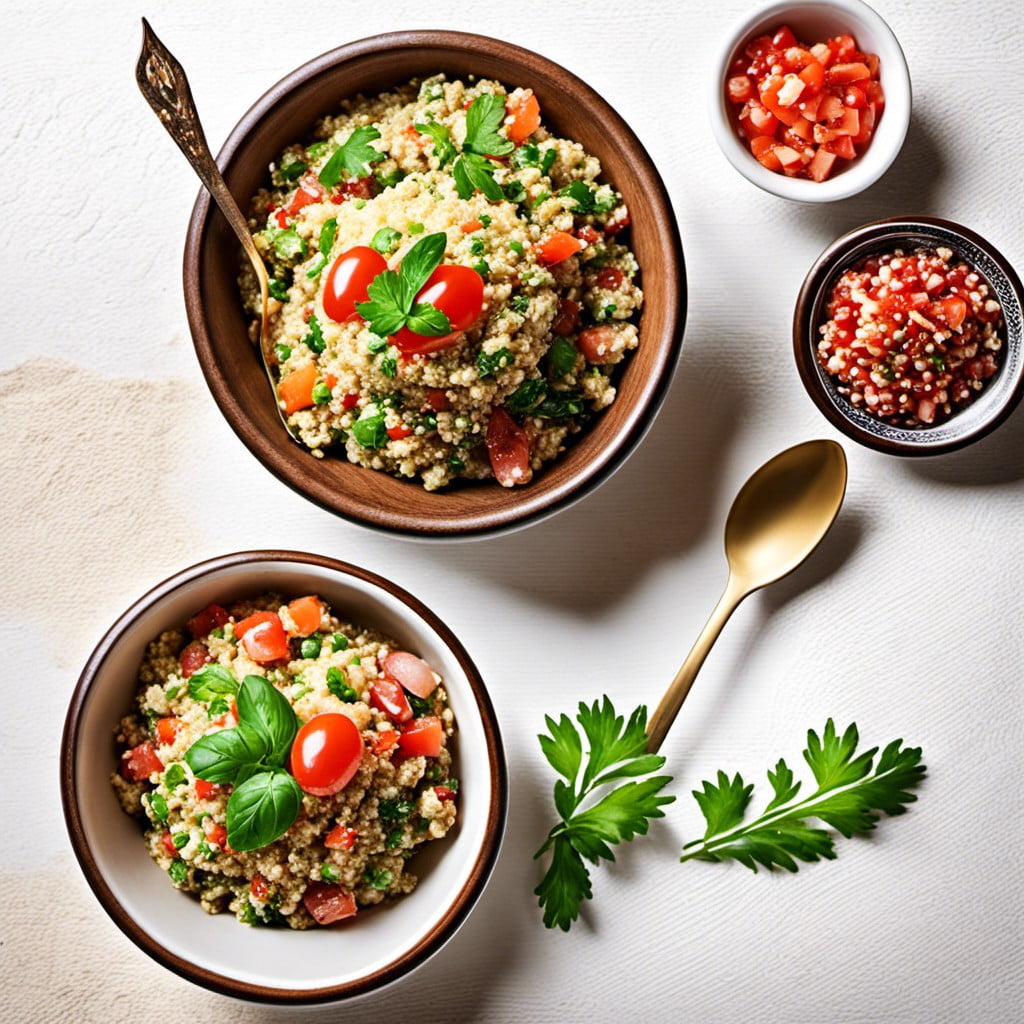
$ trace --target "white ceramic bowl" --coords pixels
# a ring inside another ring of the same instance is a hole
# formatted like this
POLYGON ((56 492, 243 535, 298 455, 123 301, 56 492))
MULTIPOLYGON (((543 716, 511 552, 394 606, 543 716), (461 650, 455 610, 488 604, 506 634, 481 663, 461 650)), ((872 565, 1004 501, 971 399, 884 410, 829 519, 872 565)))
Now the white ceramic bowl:
POLYGON ((806 203, 829 202, 849 197, 866 189, 881 177, 899 154, 909 128, 912 100, 911 83, 906 59, 897 39, 885 21, 862 0, 783 0, 754 8, 725 38, 716 54, 710 75, 709 106, 711 125, 717 141, 729 162, 753 184, 779 197, 806 203), (880 56, 880 78, 885 94, 885 108, 874 135, 864 153, 823 183, 770 171, 758 162, 741 136, 735 106, 727 100, 726 85, 729 66, 751 39, 771 32, 783 24, 789 25, 799 40, 812 44, 843 33, 852 34, 861 50, 880 56))
POLYGON ((187 569, 157 586, 128 609, 100 642, 83 671, 68 712, 61 749, 62 800, 71 841, 85 876, 105 910, 132 941, 177 974, 215 991, 253 1001, 296 1005, 334 1001, 373 991, 410 973, 452 937, 482 892, 498 854, 507 815, 507 774, 500 735, 491 702, 471 660, 449 629, 419 601, 390 582, 354 566, 313 555, 281 550, 229 554, 187 569), (446 840, 430 844, 415 860, 419 884, 411 895, 361 913, 349 927, 298 931, 243 926, 230 914, 207 916, 195 899, 174 889, 148 854, 137 822, 122 812, 108 779, 117 766, 113 740, 116 723, 130 708, 136 688, 136 675, 147 642, 165 629, 182 625, 198 608, 269 590, 289 596, 318 592, 341 615, 383 631, 423 657, 442 675, 458 725, 454 755, 460 786, 459 826, 446 840))

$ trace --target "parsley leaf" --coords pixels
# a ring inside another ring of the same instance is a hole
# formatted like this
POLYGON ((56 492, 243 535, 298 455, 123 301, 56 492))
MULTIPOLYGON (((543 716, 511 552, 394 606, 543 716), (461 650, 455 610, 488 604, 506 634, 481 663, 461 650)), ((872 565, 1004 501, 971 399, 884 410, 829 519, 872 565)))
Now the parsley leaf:
POLYGON ((756 873, 758 863, 770 870, 778 867, 796 873, 799 861, 810 862, 836 858, 833 837, 825 830, 808 824, 814 818, 848 837, 875 829, 881 811, 891 816, 903 813, 916 796, 909 791, 919 785, 925 774, 920 748, 905 748, 901 739, 888 744, 876 761, 877 746, 857 755, 858 731, 853 723, 840 736, 830 718, 820 737, 811 729, 803 755, 819 788, 801 801, 797 797, 800 786, 784 759, 766 774, 775 794, 760 817, 744 825, 744 819, 753 789, 738 773, 732 779, 720 771, 715 782, 705 781, 702 789, 692 792, 708 825, 703 838, 684 845, 681 860, 699 859, 709 861, 737 860, 756 873))
POLYGON ((478 373, 481 378, 492 376, 498 371, 512 364, 513 358, 508 348, 503 347, 495 351, 489 352, 481 350, 477 356, 476 364, 478 373))
POLYGON ((421 133, 429 136, 434 144, 434 152, 441 167, 443 167, 454 159, 456 151, 449 132, 445 126, 432 122, 414 124, 414 128, 421 133))
POLYGON ((486 156, 503 156, 512 152, 515 147, 511 140, 497 132, 506 115, 504 98, 492 93, 483 93, 474 100, 468 109, 466 123, 466 134, 462 151, 486 156))
POLYGON ((578 914, 581 901, 592 898, 590 875, 584 861, 615 860, 611 846, 646 833, 651 819, 665 816, 661 808, 676 798, 660 793, 671 777, 651 774, 664 766, 664 757, 646 752, 647 709, 641 705, 625 722, 605 695, 603 702, 580 703, 576 718, 587 741, 586 755, 580 731, 564 713, 557 721, 546 715, 547 734, 538 737, 544 756, 561 777, 554 784, 554 802, 561 820, 550 832, 536 858, 551 850, 551 864, 536 890, 546 926, 568 931, 578 914), (604 791, 599 800, 580 810, 587 798, 619 779, 649 776, 641 781, 631 781, 604 791))
POLYGON ((493 165, 484 157, 474 153, 463 153, 455 162, 452 171, 459 199, 469 200, 477 189, 493 202, 497 202, 505 198, 505 193, 495 179, 493 165))
POLYGON ((370 173, 370 165, 384 160, 384 154, 368 144, 381 137, 378 129, 370 124, 355 129, 343 144, 336 149, 318 175, 319 180, 326 188, 333 188, 346 176, 353 178, 367 177, 370 173))
POLYGON ((448 238, 443 231, 422 236, 407 252, 397 271, 385 270, 374 277, 367 290, 368 301, 356 304, 357 311, 367 322, 372 333, 384 337, 392 335, 406 325, 416 333, 429 336, 439 336, 451 332, 450 321, 446 315, 431 304, 415 302, 416 296, 443 258, 448 238))
POLYGON ((401 239, 401 232, 389 227, 385 227, 379 229, 374 235, 370 243, 371 248, 385 256, 389 255, 397 249, 401 239))

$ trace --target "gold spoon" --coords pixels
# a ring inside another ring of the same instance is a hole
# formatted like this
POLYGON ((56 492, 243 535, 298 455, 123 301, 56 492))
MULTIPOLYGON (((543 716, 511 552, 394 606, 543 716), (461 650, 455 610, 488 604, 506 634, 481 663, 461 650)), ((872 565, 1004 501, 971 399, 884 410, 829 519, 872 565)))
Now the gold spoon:
POLYGON ((743 485, 732 506, 725 526, 725 548, 730 572, 725 590, 701 633, 652 716, 647 729, 649 752, 656 752, 664 740, 714 642, 736 607, 750 594, 792 572, 810 555, 834 522, 843 501, 847 478, 847 463, 842 447, 831 440, 814 440, 789 448, 762 465, 743 485))
POLYGON ((264 370, 274 396, 274 406, 289 436, 294 436, 279 405, 270 356, 268 320, 269 285, 267 270, 251 236, 246 218, 231 195, 207 143, 184 70, 176 59, 156 36, 147 20, 142 18, 143 42, 136 68, 136 78, 142 93, 171 137, 182 151, 232 228, 251 263, 259 283, 261 298, 260 332, 258 345, 264 370))

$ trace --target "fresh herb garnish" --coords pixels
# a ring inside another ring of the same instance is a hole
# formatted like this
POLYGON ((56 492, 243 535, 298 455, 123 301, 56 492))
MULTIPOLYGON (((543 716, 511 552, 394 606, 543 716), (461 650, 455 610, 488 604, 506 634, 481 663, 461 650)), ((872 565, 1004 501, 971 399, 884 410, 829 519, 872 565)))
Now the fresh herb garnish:
POLYGON ((501 201, 505 193, 494 177, 494 164, 486 158, 504 156, 514 151, 515 145, 498 131, 505 117, 505 103, 502 97, 489 93, 483 93, 472 102, 467 113, 466 124, 466 133, 461 153, 455 161, 452 172, 459 198, 467 201, 478 189, 492 202, 501 201))
POLYGON ((569 374, 574 370, 577 360, 577 349, 566 337, 556 337, 552 343, 547 353, 548 363, 552 373, 558 377, 563 377, 569 374))
POLYGON ((387 172, 382 172, 375 175, 375 179, 381 188, 383 190, 394 186, 404 179, 406 173, 397 167, 387 172))
POLYGON ((582 181, 577 180, 571 182, 556 194, 561 198, 570 199, 573 203, 572 212, 577 215, 581 215, 606 212, 616 205, 617 198, 611 188, 604 188, 596 189, 582 181))
POLYGON ((186 774, 183 766, 179 763, 174 763, 167 768, 163 779, 164 786, 170 791, 176 788, 186 782, 186 774))
POLYGON ((378 813, 383 822, 391 823, 404 821, 413 811, 414 805, 409 801, 397 798, 393 799, 383 799, 378 802, 378 813))
POLYGON ((561 819, 551 831, 535 858, 551 850, 551 863, 535 892, 544 911, 544 925, 568 931, 583 900, 592 898, 590 875, 583 858, 597 865, 601 859, 615 860, 611 846, 647 832, 650 819, 664 817, 661 807, 676 799, 660 792, 672 777, 652 774, 663 766, 665 758, 647 752, 646 707, 637 708, 626 723, 606 697, 590 706, 581 702, 576 717, 588 742, 585 762, 581 734, 564 713, 557 721, 546 715, 545 721, 550 735, 538 736, 544 756, 561 777, 554 784, 554 802, 561 819), (649 777, 608 788, 613 781, 641 776, 649 777), (600 789, 603 795, 581 811, 581 805, 600 789))
POLYGON ((583 396, 577 391, 561 391, 551 388, 542 378, 525 382, 506 399, 506 406, 510 411, 550 419, 564 419, 580 415, 583 411, 583 396))
POLYGON ((364 881, 371 887, 380 891, 385 891, 391 883, 393 877, 391 870, 371 867, 367 867, 364 873, 364 881))
POLYGON ((709 861, 737 860, 756 873, 758 863, 770 870, 778 866, 792 872, 798 871, 797 859, 806 862, 836 858, 833 838, 823 829, 810 826, 807 820, 816 818, 848 837, 873 830, 882 811, 890 816, 905 813, 906 805, 918 799, 909 791, 919 785, 926 772, 920 748, 905 748, 900 738, 887 745, 874 765, 877 746, 854 757, 859 738, 856 724, 851 724, 840 737, 837 733, 832 719, 828 719, 821 738, 811 729, 804 754, 818 787, 808 798, 796 799, 801 784, 782 758, 767 775, 775 794, 760 817, 749 823, 743 821, 754 787, 737 774, 731 779, 720 770, 716 782, 703 781, 703 789, 692 792, 708 824, 703 838, 685 844, 681 860, 699 859, 709 861))
POLYGON ((226 697, 222 696, 218 696, 209 702, 207 710, 209 719, 215 719, 227 713, 230 708, 230 704, 226 697))
POLYGON ((156 819, 161 822, 166 822, 169 814, 169 809, 165 799, 159 792, 152 792, 149 796, 149 807, 156 819))
POLYGON ((281 179, 286 182, 291 182, 296 180, 307 170, 307 163, 294 152, 287 152, 282 156, 280 164, 278 168, 278 174, 281 179))
POLYGON ((512 166, 517 168, 534 167, 540 170, 543 175, 548 174, 557 156, 556 150, 552 147, 542 150, 534 143, 526 143, 516 149, 511 158, 512 166))
POLYGON ((379 368, 381 373, 386 377, 390 378, 394 378, 397 373, 398 364, 396 355, 394 354, 397 350, 391 349, 381 360, 379 368))
POLYGON ((286 302, 288 299, 288 286, 286 282, 275 278, 271 278, 268 283, 269 296, 281 302, 286 302))
POLYGON ((389 440, 385 423, 385 415, 375 403, 369 403, 362 411, 359 417, 352 426, 352 435, 361 446, 370 449, 377 449, 385 446, 389 440))
POLYGON ((382 137, 377 128, 371 125, 365 125, 355 129, 343 144, 337 148, 319 173, 319 180, 326 188, 333 188, 346 176, 353 178, 367 177, 370 173, 370 165, 384 160, 384 154, 368 144, 382 137))
POLYGON ((170 865, 168 869, 168 873, 175 884, 182 884, 186 880, 188 872, 188 866, 182 859, 175 859, 170 865))
POLYGON ((519 413, 526 413, 536 407, 544 398, 547 392, 547 385, 542 379, 527 380, 506 398, 506 407, 511 411, 519 413))
POLYGON ((303 339, 303 343, 315 354, 321 354, 325 348, 325 341, 323 335, 322 328, 315 314, 311 314, 307 325, 309 330, 303 339))
POLYGON ((328 691, 342 701, 348 703, 356 702, 358 696, 353 687, 349 685, 342 670, 334 665, 327 670, 326 678, 328 691))
POLYGON ((333 217, 324 222, 319 236, 318 245, 320 255, 315 263, 307 272, 307 278, 314 278, 320 274, 328 259, 337 233, 337 220, 333 217))
POLYGON ((395 229, 388 227, 384 227, 379 229, 374 235, 370 242, 370 247, 385 256, 389 255, 397 249, 401 239, 401 232, 395 229))
POLYGON ((276 232, 273 237, 273 247, 277 256, 284 260, 293 261, 304 258, 307 254, 308 250, 306 239, 299 235, 294 227, 276 232))
POLYGON ((428 698, 422 698, 410 693, 406 695, 415 718, 426 715, 430 715, 434 713, 434 701, 428 698))
POLYGON ((284 363, 291 356, 292 352, 291 347, 282 343, 274 345, 274 350, 275 358, 279 364, 284 363))
POLYGON ((418 335, 439 336, 450 332, 452 326, 447 316, 430 303, 415 302, 416 296, 443 258, 447 241, 445 233, 437 232, 422 236, 409 250, 403 259, 398 270, 385 270, 375 276, 368 288, 369 301, 356 304, 357 313, 366 320, 372 333, 384 337, 392 335, 405 326, 418 335))
POLYGON ((172 839, 172 843, 176 850, 180 850, 187 846, 190 840, 190 835, 186 832, 178 832, 173 834, 172 839))
POLYGON ((229 669, 217 663, 206 663, 188 679, 188 693, 193 700, 209 701, 218 696, 228 695, 233 696, 237 694, 239 688, 239 684, 229 669))
POLYGON ((477 357, 476 363, 479 376, 484 378, 494 375, 498 370, 503 369, 512 363, 512 356, 509 350, 504 347, 492 352, 480 351, 477 357))
POLYGON ((322 879, 329 882, 336 882, 340 878, 340 874, 337 868, 333 865, 329 863, 323 863, 320 870, 322 879))
POLYGON ((283 767, 298 729, 297 717, 287 699, 272 685, 257 675, 245 676, 237 694, 238 726, 199 738, 186 752, 185 759, 195 776, 210 782, 235 785, 228 802, 226 819, 228 843, 236 850, 245 851, 259 849, 280 837, 294 822, 302 800, 302 793, 296 781, 283 767))

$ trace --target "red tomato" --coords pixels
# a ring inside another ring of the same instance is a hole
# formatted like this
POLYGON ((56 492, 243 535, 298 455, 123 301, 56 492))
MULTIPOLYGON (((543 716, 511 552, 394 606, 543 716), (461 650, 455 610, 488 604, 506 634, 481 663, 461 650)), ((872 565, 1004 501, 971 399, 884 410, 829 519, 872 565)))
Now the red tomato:
POLYGON ((610 236, 617 235, 630 226, 631 221, 630 216, 623 206, 614 211, 605 223, 604 229, 606 234, 610 236))
POLYGON ((260 902, 265 902, 269 894, 269 888, 266 881, 261 874, 257 873, 251 878, 250 891, 253 898, 260 902))
POLYGON ((174 717, 166 717, 158 720, 155 725, 155 730, 158 741, 160 745, 170 745, 174 743, 177 736, 186 725, 182 719, 174 717))
POLYGON ((228 849, 227 844, 227 831, 224 825, 219 823, 214 822, 211 818, 206 818, 203 823, 203 827, 207 840, 210 844, 215 845, 222 849, 228 849))
POLYGON ((188 678, 201 668, 205 664, 213 660, 209 650, 203 642, 197 640, 191 642, 184 648, 179 656, 179 664, 184 678, 188 678))
POLYGON ((398 745, 403 754, 407 756, 415 756, 438 757, 441 751, 443 731, 440 719, 434 716, 425 716, 407 723, 403 728, 399 736, 398 745))
POLYGON ((216 604, 212 604, 198 613, 186 623, 193 639, 203 639, 214 629, 226 625, 229 620, 229 615, 224 608, 216 604))
POLYGON ((146 741, 127 752, 122 758, 120 769, 122 776, 129 781, 147 781, 153 773, 162 771, 164 767, 163 763, 157 755, 151 743, 146 741))
POLYGON ((443 265, 436 268, 415 298, 415 302, 431 303, 448 316, 453 332, 442 336, 434 337, 417 334, 404 327, 392 337, 392 341, 401 352, 411 354, 424 354, 450 347, 461 332, 470 327, 479 317, 483 308, 484 280, 474 269, 460 265, 443 265))
POLYGON ((607 267, 600 270, 595 277, 594 282, 597 287, 613 290, 618 289, 622 284, 624 280, 624 275, 622 271, 614 267, 607 267))
POLYGON ((941 300, 941 306, 942 316, 949 328, 957 331, 961 326, 968 312, 968 306, 965 300, 958 296, 950 296, 941 300))
POLYGON ((342 405, 344 409, 349 410, 353 409, 358 405, 359 393, 349 392, 351 393, 346 393, 342 400, 342 405))
POLYGON ((744 103, 751 99, 755 94, 753 83, 750 77, 745 74, 734 76, 729 78, 727 84, 727 89, 730 101, 734 103, 744 103))
POLYGON ((299 729, 292 747, 290 761, 292 774, 305 792, 318 796, 330 796, 344 788, 359 769, 363 751, 363 745, 359 729, 349 717, 340 713, 325 713, 313 717, 299 729))
POLYGON ((579 252, 585 245, 582 241, 563 231, 556 231, 546 239, 538 243, 534 247, 539 262, 546 266, 552 266, 579 252))
POLYGON ((461 225, 460 230, 466 234, 470 234, 482 229, 484 224, 479 220, 471 220, 461 225))
POLYGON ((220 791, 220 787, 216 784, 207 781, 196 777, 194 787, 197 798, 201 800, 206 800, 211 798, 220 791))
POLYGON ((292 600, 287 607, 295 626, 295 635, 305 637, 317 631, 320 627, 323 611, 323 604, 319 597, 312 595, 292 600))
POLYGON ((506 133, 509 139, 516 145, 522 144, 540 126, 540 107, 535 95, 532 92, 507 104, 506 110, 511 120, 506 126, 506 133))
POLYGON ((339 323, 360 319, 355 304, 368 300, 368 287, 376 276, 388 268, 383 255, 366 246, 356 246, 338 255, 326 276, 323 300, 324 310, 328 317, 339 323))
POLYGON ((435 793, 439 801, 443 802, 452 801, 455 799, 455 791, 448 787, 443 785, 434 786, 435 793))
POLYGON ((390 652, 383 660, 382 667, 386 677, 416 696, 424 699, 430 696, 439 684, 433 672, 427 663, 413 654, 402 651, 390 652))
POLYGON ((289 216, 296 216, 305 206, 322 201, 325 197, 325 190, 318 180, 312 176, 305 176, 299 187, 284 211, 289 216))
POLYGON ((597 242, 601 239, 601 235, 592 225, 584 225, 576 230, 576 236, 587 245, 591 245, 597 242))
POLYGON ((343 826, 339 824, 334 827, 327 835, 324 840, 324 846, 330 849, 339 849, 350 850, 354 845, 355 841, 358 836, 358 831, 354 828, 343 826))
POLYGON ((370 746, 372 751, 375 755, 382 756, 394 748, 398 742, 398 733, 393 730, 387 730, 374 735, 370 742, 370 746))
POLYGON ((178 853, 173 841, 173 837, 170 831, 165 831, 161 837, 161 841, 167 853, 173 857, 177 857, 178 853))
POLYGON ((289 657, 288 636, 278 615, 270 612, 257 612, 244 619, 236 625, 236 634, 240 636, 242 646, 248 656, 259 664, 265 664, 289 657))
POLYGON ((303 904, 312 917, 322 926, 353 916, 358 912, 354 896, 342 889, 339 885, 315 881, 308 885, 303 896, 303 904))
POLYGON ((436 412, 447 411, 452 407, 446 391, 440 389, 432 388, 427 391, 426 401, 429 407, 436 412))
POLYGON ((400 685, 392 680, 384 678, 373 681, 370 688, 370 704, 388 716, 392 722, 398 723, 407 721, 412 718, 412 709, 400 685))
POLYGON ((404 424, 393 427, 387 428, 387 434, 391 440, 400 440, 411 435, 414 432, 404 424))
POLYGON ((560 299, 556 314, 551 326, 552 333, 564 337, 573 334, 579 326, 580 304, 570 299, 560 299))
POLYGON ((532 477, 532 469, 530 465, 530 444, 525 430, 514 421, 503 408, 493 409, 486 435, 486 442, 490 464, 497 482, 504 487, 511 487, 528 483, 532 477))
POLYGON ((577 345, 584 356, 590 363, 601 364, 611 362, 615 355, 613 348, 617 333, 613 327, 605 325, 584 329, 577 338, 577 345))

